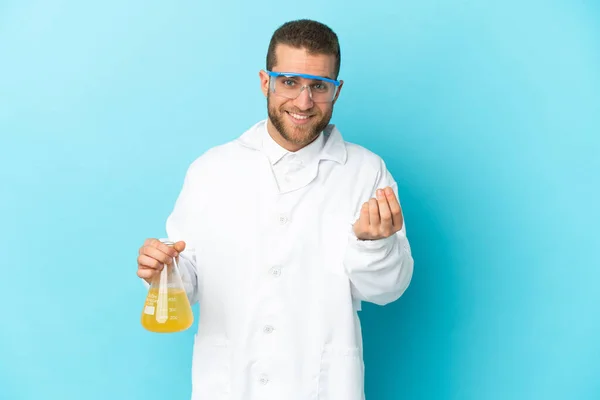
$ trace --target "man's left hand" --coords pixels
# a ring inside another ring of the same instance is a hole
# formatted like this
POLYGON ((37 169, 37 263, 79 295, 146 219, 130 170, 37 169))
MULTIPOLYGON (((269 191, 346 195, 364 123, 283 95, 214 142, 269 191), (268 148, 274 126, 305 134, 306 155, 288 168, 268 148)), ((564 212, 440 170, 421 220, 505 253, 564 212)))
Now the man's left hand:
POLYGON ((363 204, 361 210, 359 219, 354 223, 353 228, 356 237, 361 240, 374 240, 386 238, 391 236, 402 229, 403 223, 403 218, 400 205, 391 186, 386 188, 377 190, 376 194, 377 198, 372 198, 363 204))

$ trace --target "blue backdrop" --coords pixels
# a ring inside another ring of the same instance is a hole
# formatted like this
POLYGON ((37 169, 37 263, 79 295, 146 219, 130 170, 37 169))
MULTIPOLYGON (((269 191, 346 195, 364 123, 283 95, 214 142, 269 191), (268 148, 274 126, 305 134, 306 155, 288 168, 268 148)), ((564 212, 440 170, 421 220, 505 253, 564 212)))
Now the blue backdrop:
POLYGON ((145 332, 138 322, 146 292, 135 275, 137 250, 145 237, 164 237, 164 223, 181 186, 187 165, 206 149, 232 139, 267 114, 258 79, 272 31, 286 20, 309 16, 331 25, 340 36, 343 55, 341 77, 346 82, 333 119, 347 139, 381 154, 397 180, 415 260, 414 281, 401 300, 387 307, 366 306, 363 312, 368 400, 600 399, 600 246, 598 233, 600 194, 600 3, 596 1, 475 1, 401 0, 357 2, 311 0, 296 4, 273 2, 44 1, 6 0, 0 3, 0 219, 1 223, 0 400, 58 399, 72 400, 189 398, 192 331, 166 336, 145 332))

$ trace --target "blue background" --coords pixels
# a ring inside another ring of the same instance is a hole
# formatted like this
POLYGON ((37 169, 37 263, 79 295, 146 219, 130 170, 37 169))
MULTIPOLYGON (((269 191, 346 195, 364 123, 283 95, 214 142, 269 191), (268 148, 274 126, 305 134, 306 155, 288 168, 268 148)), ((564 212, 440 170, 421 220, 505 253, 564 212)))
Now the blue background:
POLYGON ((344 1, 267 2, 49 1, 6 0, 0 3, 0 218, 1 224, 0 399, 12 400, 187 399, 190 393, 191 346, 194 329, 169 336, 146 333, 138 323, 146 292, 135 275, 137 250, 145 237, 164 237, 164 222, 179 191, 187 165, 206 149, 234 138, 267 114, 258 79, 272 31, 285 21, 302 17, 318 18, 334 28, 342 41, 342 77, 346 82, 333 119, 347 139, 381 154, 396 177, 415 259, 414 281, 401 299, 388 307, 366 306, 363 313, 368 400, 600 399, 600 246, 598 233, 600 194, 600 3, 596 1, 372 1, 349 4, 344 1))

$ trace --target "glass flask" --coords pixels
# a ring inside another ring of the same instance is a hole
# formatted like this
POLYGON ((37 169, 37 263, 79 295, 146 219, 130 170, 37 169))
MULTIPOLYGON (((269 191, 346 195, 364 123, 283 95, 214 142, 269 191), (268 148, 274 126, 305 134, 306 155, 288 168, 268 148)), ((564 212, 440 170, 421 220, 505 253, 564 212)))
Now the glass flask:
MULTIPOLYGON (((141 320, 142 326, 149 331, 160 333, 171 333, 183 331, 187 329, 192 325, 194 318, 193 314, 183 283, 177 261, 174 257, 170 264, 165 264, 161 272, 154 277, 151 282, 142 313, 141 320)), ((169 246, 173 246, 174 242, 161 239, 161 242, 169 246)))

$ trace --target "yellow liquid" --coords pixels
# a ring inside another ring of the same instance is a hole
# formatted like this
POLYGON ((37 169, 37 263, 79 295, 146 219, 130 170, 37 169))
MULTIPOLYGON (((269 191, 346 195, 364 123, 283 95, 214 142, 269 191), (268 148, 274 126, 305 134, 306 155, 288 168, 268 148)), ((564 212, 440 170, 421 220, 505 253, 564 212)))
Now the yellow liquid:
POLYGON ((167 333, 178 332, 188 329, 192 324, 194 320, 193 314, 186 294, 184 290, 168 290, 168 300, 164 309, 165 312, 159 312, 158 302, 159 294, 158 288, 150 288, 142 313, 141 323, 144 328, 152 332, 167 333))

